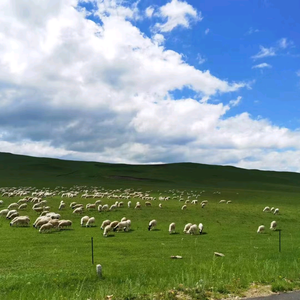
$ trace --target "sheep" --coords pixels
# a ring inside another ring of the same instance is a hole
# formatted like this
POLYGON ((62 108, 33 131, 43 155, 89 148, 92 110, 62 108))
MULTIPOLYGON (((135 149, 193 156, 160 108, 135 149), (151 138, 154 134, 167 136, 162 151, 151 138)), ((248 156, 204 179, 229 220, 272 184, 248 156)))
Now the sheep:
POLYGON ((131 201, 128 201, 127 205, 129 209, 131 206, 131 201))
POLYGON ((109 224, 110 225, 106 225, 104 229, 103 236, 106 237, 107 237, 108 233, 113 230, 113 227, 109 224))
POLYGON ((87 221, 88 223, 89 217, 90 216, 85 216, 81 218, 81 223, 80 221, 81 226, 82 226, 86 225, 87 221))
POLYGON ((74 209, 73 208, 73 206, 77 204, 77 202, 71 202, 70 204, 70 208, 74 209))
POLYGON ((72 221, 70 220, 61 220, 58 224, 58 228, 61 229, 65 227, 70 227, 72 225, 72 221))
POLYGON ((201 203, 201 207, 204 208, 206 205, 206 203, 201 203))
POLYGON ((96 204, 92 204, 88 203, 86 206, 86 209, 91 210, 92 209, 96 209, 96 204))
POLYGON ((94 224, 95 223, 95 219, 96 218, 93 217, 89 218, 89 219, 86 224, 86 227, 91 227, 93 223, 94 224))
POLYGON ((104 220, 102 223, 101 227, 99 227, 103 230, 106 226, 110 224, 112 222, 109 220, 104 220))
POLYGON ((160 207, 158 208, 162 208, 162 204, 160 202, 158 206, 160 207))
POLYGON ((98 212, 101 212, 102 210, 102 205, 100 203, 97 208, 98 212))
POLYGON ((189 234, 196 234, 197 232, 197 226, 198 225, 194 224, 193 225, 192 224, 187 232, 189 234))
POLYGON ((268 206, 266 206, 263 210, 263 212, 269 212, 270 211, 270 207, 268 206))
POLYGON ((124 205, 124 203, 122 201, 118 203, 117 206, 118 207, 123 207, 124 205))
POLYGON ((150 221, 148 227, 149 232, 152 228, 153 229, 157 224, 157 221, 153 219, 153 220, 150 221))
POLYGON ((30 220, 31 219, 27 216, 17 216, 19 217, 15 217, 10 223, 10 226, 16 225, 17 226, 29 226, 30 220))
POLYGON ((277 214, 279 214, 279 208, 276 208, 274 211, 274 215, 277 214))
POLYGON ((258 228, 257 233, 261 233, 264 232, 265 228, 265 226, 264 225, 260 225, 258 228))
POLYGON ((151 202, 147 201, 145 202, 145 206, 152 206, 151 202))
POLYGON ((53 228, 58 228, 58 227, 60 220, 58 219, 49 219, 51 220, 47 221, 53 225, 53 228))
POLYGON ((83 207, 79 207, 75 209, 74 208, 73 214, 79 214, 83 213, 83 207))
POLYGON ((26 209, 27 207, 27 203, 24 203, 18 206, 18 210, 26 209))
POLYGON ((169 234, 175 233, 175 223, 174 222, 170 224, 169 227, 169 234))
POLYGON ((61 201, 59 206, 59 210, 61 210, 65 208, 65 203, 62 201, 61 201))
POLYGON ((104 204, 102 207, 102 211, 108 211, 109 209, 109 205, 108 204, 104 204))
POLYGON ((12 203, 6 208, 10 209, 14 209, 19 207, 19 204, 17 203, 12 203))
POLYGON ((50 217, 52 219, 60 219, 61 217, 61 215, 54 212, 49 212, 44 216, 50 217))
POLYGON ((0 216, 6 216, 9 211, 9 209, 4 209, 0 211, 0 216))
POLYGON ((181 210, 185 210, 187 207, 187 205, 183 205, 181 208, 181 210))
POLYGON ((3 200, 0 200, 0 205, 3 205, 4 201, 3 203, 3 200))
POLYGON ((187 233, 187 232, 192 225, 192 223, 187 223, 184 228, 183 232, 186 233, 187 233))
POLYGON ((126 221, 128 219, 125 217, 124 216, 121 220, 121 222, 126 221))
MULTIPOLYGON (((191 201, 191 204, 197 204, 199 202, 197 201, 199 200, 195 199, 191 201)), ((202 203, 201 202, 201 204, 202 204, 202 203)))
POLYGON ((277 225, 276 221, 272 221, 270 225, 270 229, 272 230, 276 230, 277 225))
POLYGON ((95 203, 96 206, 101 204, 103 202, 100 200, 96 200, 95 203))
POLYGON ((119 224, 119 221, 117 220, 113 221, 108 225, 111 225, 113 228, 119 224))
POLYGON ((15 217, 19 216, 19 213, 15 210, 9 210, 6 216, 6 219, 13 219, 15 217))
POLYGON ((53 224, 52 224, 48 222, 48 223, 43 224, 40 228, 39 231, 40 233, 45 232, 47 232, 51 231, 52 227, 53 229, 53 224))
POLYGON ((131 222, 130 220, 127 220, 119 222, 116 226, 113 227, 113 231, 121 230, 128 231, 130 226, 131 222))
POLYGON ((229 204, 232 203, 232 202, 233 201, 229 200, 225 203, 229 204))
POLYGON ((203 233, 203 224, 201 223, 200 222, 198 226, 200 235, 203 233))
POLYGON ((112 204, 109 209, 109 211, 112 211, 116 209, 117 207, 117 205, 116 204, 112 204))
POLYGON ((43 211, 44 209, 44 207, 37 206, 39 207, 34 207, 32 208, 34 211, 39 213, 43 211))
POLYGON ((78 208, 82 208, 83 210, 84 205, 82 204, 76 204, 72 206, 73 211, 74 210, 78 208))
POLYGON ((275 208, 273 207, 272 206, 270 210, 273 212, 275 208))
POLYGON ((36 221, 33 225, 33 227, 38 228, 47 223, 52 219, 49 217, 44 217, 36 221))
POLYGON ((141 207, 141 206, 140 202, 137 202, 135 206, 135 209, 140 209, 141 207))
POLYGON ((224 200, 220 200, 219 203, 226 203, 226 200, 222 199, 224 200))

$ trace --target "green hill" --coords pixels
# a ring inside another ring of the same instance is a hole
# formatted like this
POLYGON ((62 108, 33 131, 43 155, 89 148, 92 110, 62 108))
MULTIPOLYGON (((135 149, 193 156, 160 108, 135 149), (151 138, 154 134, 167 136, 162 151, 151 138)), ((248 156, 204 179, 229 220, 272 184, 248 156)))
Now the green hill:
POLYGON ((6 153, 0 153, 0 186, 30 186, 41 187, 45 186, 49 187, 79 185, 115 187, 168 188, 222 188, 272 190, 293 191, 300 191, 300 173, 284 172, 249 170, 228 166, 223 166, 189 163, 180 163, 153 165, 139 165, 113 164, 94 162, 88 162, 64 160, 48 158, 42 158, 6 153))

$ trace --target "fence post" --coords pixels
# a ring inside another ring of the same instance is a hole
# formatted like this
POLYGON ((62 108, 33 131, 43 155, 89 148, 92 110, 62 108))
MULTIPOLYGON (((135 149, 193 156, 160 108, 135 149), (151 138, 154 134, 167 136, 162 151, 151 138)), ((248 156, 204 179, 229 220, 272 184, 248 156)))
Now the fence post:
POLYGON ((93 244, 93 237, 91 237, 91 243, 92 257, 92 264, 94 264, 94 257, 93 244))

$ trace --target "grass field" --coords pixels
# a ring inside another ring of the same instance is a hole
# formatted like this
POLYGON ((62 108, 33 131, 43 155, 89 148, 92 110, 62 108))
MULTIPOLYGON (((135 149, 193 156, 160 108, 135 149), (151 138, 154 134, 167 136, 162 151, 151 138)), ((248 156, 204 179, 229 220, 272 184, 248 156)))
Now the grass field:
MULTIPOLYGON (((68 204, 73 201, 85 204, 92 203, 95 199, 71 198, 63 198, 67 205, 66 209, 58 211, 61 195, 47 198, 51 211, 59 212, 63 219, 69 219, 74 222, 70 229, 41 234, 33 227, 20 228, 9 227, 9 220, 0 217, 0 300, 27 299, 105 299, 107 295, 114 295, 112 299, 178 299, 178 295, 183 299, 220 299, 230 294, 241 295, 252 285, 271 285, 273 291, 293 290, 300 287, 299 187, 297 185, 299 174, 253 171, 254 177, 248 188, 245 185, 248 172, 243 178, 243 169, 229 169, 239 173, 235 176, 223 170, 219 175, 212 166, 206 178, 207 184, 195 181, 195 170, 189 177, 187 168, 199 168, 192 165, 183 165, 181 174, 184 178, 181 185, 179 165, 172 165, 167 173, 165 183, 162 174, 159 180, 143 181, 107 178, 103 185, 105 190, 113 188, 121 190, 119 194, 123 193, 125 188, 147 192, 156 198, 150 208, 144 205, 145 201, 138 198, 130 198, 134 206, 129 209, 126 205, 111 212, 85 211, 84 215, 94 216, 96 220, 95 228, 80 227, 80 216, 74 215, 68 204), (100 225, 104 219, 119 220, 125 216, 132 221, 131 231, 127 232, 114 232, 108 238, 103 237, 100 225), (183 233, 183 227, 187 222, 204 224, 204 235, 188 235, 183 233), (184 203, 175 195, 182 195, 183 200, 198 198, 199 202, 208 200, 207 206, 187 204, 187 209, 182 211, 181 207, 184 203), (276 220, 281 231, 281 252, 279 252, 279 231, 269 231, 270 222, 276 220), (266 205, 280 208, 280 215, 262 212, 266 205), (148 222, 154 218, 158 221, 157 228, 151 232, 147 230, 148 222), (169 235, 168 227, 171 222, 176 222, 176 234, 169 235), (97 264, 101 264, 103 269, 103 278, 98 278, 95 269, 97 264), (255 233, 260 224, 265 225, 266 231, 262 234, 255 233), (158 201, 159 195, 170 196, 170 201, 158 201), (92 236, 94 244, 94 264, 92 264, 91 241, 92 236), (142 210, 135 210, 134 205, 139 200, 142 205, 142 210), (232 200, 231 204, 219 204, 220 199, 232 200), (276 185, 277 179, 283 176, 286 181, 276 185), (224 253, 225 257, 214 257, 214 252, 224 253), (180 255, 183 259, 170 259, 170 255, 180 255), (233 181, 231 176, 240 177, 238 181, 233 181), (179 173, 173 174, 172 169, 177 168, 179 173), (220 185, 215 178, 221 177, 220 185), (255 181, 255 172, 259 175, 255 181), (162 203, 162 210, 157 206, 162 203)), ((26 176, 27 168, 20 168, 20 173, 31 186, 47 187, 45 180, 51 177, 47 169, 40 169, 37 174, 31 169, 31 180, 26 176)), ((130 166, 130 172, 125 167, 115 166, 108 176, 132 176, 134 170, 138 169, 143 178, 154 178, 155 168, 148 175, 143 166, 130 166)), ((10 181, 0 169, 0 176, 7 186, 23 186, 17 182, 18 176, 16 172, 10 181)), ((31 209, 32 203, 29 203, 27 209, 19 214, 30 216, 32 225, 38 214, 31 209)), ((10 197, 3 196, 4 205, 0 206, 0 210, 19 200, 22 196, 10 197)), ((117 199, 102 198, 102 203, 113 204, 117 199)), ((70 189, 72 180, 68 176, 65 190, 70 189)), ((65 177, 61 176, 61 184, 57 191, 62 190, 65 177)), ((92 190, 85 181, 86 189, 92 190)), ((62 160, 62 164, 73 164, 62 160)), ((91 174, 86 172, 85 179, 91 174)), ((119 200, 126 204, 128 200, 119 200)), ((94 187, 100 188, 92 181, 94 187)), ((205 178, 203 174, 197 178, 205 178)), ((17 169, 15 161, 13 165, 17 169)))

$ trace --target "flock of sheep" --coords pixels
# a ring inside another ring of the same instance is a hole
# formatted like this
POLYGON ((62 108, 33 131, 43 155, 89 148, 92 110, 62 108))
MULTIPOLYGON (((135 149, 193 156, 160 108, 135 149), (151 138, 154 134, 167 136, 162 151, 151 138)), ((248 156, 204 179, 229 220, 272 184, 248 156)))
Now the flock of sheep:
MULTIPOLYGON (((86 211, 110 212, 125 206, 129 208, 133 207, 132 199, 137 198, 134 209, 139 210, 143 206, 148 207, 152 206, 153 201, 158 199, 150 195, 150 192, 144 192, 134 191, 130 189, 120 190, 107 190, 95 188, 91 190, 87 189, 83 191, 81 187, 76 187, 72 190, 66 191, 58 189, 53 191, 48 189, 40 190, 36 189, 32 190, 29 188, 25 189, 11 188, 7 190, 2 189, 2 197, 22 197, 16 202, 10 203, 7 208, 0 211, 0 216, 4 216, 10 220, 10 226, 30 226, 30 218, 25 215, 20 215, 22 211, 27 210, 31 204, 33 210, 39 215, 33 224, 34 228, 38 229, 41 234, 72 227, 73 221, 66 219, 61 219, 61 213, 51 212, 48 203, 48 199, 54 196, 59 196, 63 199, 59 202, 58 210, 62 212, 70 207, 73 215, 81 215, 86 211), (96 199, 95 202, 85 204, 72 201, 67 205, 64 199, 70 199, 75 198, 80 198, 85 201, 88 199, 96 199), (106 199, 116 199, 113 204, 103 204, 101 200, 106 199)), ((107 237, 110 233, 119 231, 128 232, 131 226, 131 220, 123 218, 119 221, 117 220, 113 221, 107 220, 103 221, 100 228, 103 230, 103 236, 107 237)), ((184 205, 181 206, 181 210, 187 210, 189 205, 197 205, 199 196, 205 191, 195 194, 190 194, 185 198, 181 195, 173 195, 173 197, 160 195, 158 198, 159 202, 158 207, 163 208, 162 201, 166 201, 172 199, 176 199, 180 201, 184 201, 184 205)), ((187 234, 202 234, 204 227, 202 223, 196 224, 188 223, 183 227, 183 232, 187 234)), ((91 227, 95 226, 96 221, 95 217, 90 217, 86 215, 80 218, 80 226, 91 227)), ((279 214, 279 208, 271 208, 267 206, 263 210, 263 212, 271 212, 275 215, 279 214)), ((156 219, 149 221, 148 228, 149 231, 154 229, 157 225, 156 219)), ((175 221, 169 224, 169 234, 175 233, 175 221)), ((277 225, 277 221, 271 221, 270 230, 276 230, 277 225)), ((265 231, 265 225, 260 225, 257 230, 257 234, 265 231)), ((208 204, 208 200, 204 200, 200 202, 202 209, 208 204)), ((220 200, 219 203, 229 204, 232 200, 220 200)), ((4 201, 0 199, 0 206, 4 205, 4 201)))

